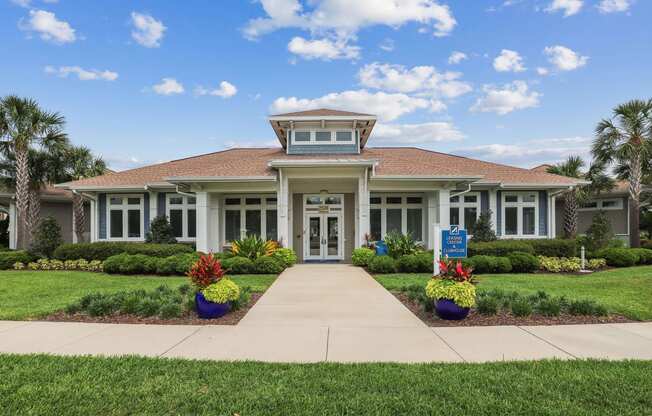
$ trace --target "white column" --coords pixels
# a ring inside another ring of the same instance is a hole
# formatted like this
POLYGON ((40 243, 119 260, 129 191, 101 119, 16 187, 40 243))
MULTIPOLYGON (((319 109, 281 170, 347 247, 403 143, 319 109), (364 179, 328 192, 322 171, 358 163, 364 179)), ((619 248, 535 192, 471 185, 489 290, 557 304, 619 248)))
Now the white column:
POLYGON ((98 239, 98 214, 97 216, 98 205, 97 201, 91 198, 90 203, 90 242, 96 242, 98 239))
POLYGON ((427 240, 428 244, 427 248, 432 249, 435 247, 434 234, 434 225, 438 223, 437 214, 438 204, 437 199, 437 195, 434 191, 426 193, 427 197, 427 235, 428 239, 427 240))
POLYGON ((209 218, 208 193, 204 191, 196 192, 196 214, 197 226, 196 247, 197 251, 206 252, 210 252, 208 236, 209 228, 209 218))
POLYGON ((549 228, 550 226, 549 238, 556 238, 556 196, 551 196, 550 199, 550 207, 549 211, 550 215, 549 228))
POLYGON ((496 233, 497 235, 497 194, 496 190, 492 190, 494 189, 488 191, 489 195, 489 208, 491 211, 491 220, 493 229, 496 233))
POLYGON ((16 223, 17 225, 16 218, 16 208, 14 200, 12 199, 9 204, 9 249, 16 249, 16 238, 17 232, 16 223))
POLYGON ((216 252, 221 251, 221 221, 220 198, 219 194, 211 193, 213 194, 209 194, 209 224, 208 235, 209 247, 211 251, 216 252))
POLYGON ((358 208, 359 206, 358 215, 358 222, 357 239, 355 247, 362 247, 365 243, 365 236, 370 234, 370 216, 369 193, 367 177, 367 169, 358 179, 358 208))
POLYGON ((279 177, 279 180, 277 188, 277 211, 278 233, 278 240, 286 247, 291 247, 291 236, 289 233, 289 203, 288 180, 282 169, 279 169, 278 173, 279 177))
POLYGON ((72 229, 72 243, 78 243, 77 233, 76 226, 76 221, 75 214, 74 205, 75 204, 71 205, 72 229))
POLYGON ((450 228, 450 189, 440 189, 438 194, 439 216, 439 223, 442 229, 446 229, 450 228))

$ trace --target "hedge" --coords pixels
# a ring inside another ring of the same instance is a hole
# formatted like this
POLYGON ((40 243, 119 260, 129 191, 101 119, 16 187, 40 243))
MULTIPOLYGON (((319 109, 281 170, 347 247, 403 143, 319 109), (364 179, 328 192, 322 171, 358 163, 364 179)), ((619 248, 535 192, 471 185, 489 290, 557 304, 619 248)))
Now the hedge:
POLYGON ((72 260, 85 259, 89 261, 94 260, 105 260, 112 256, 124 253, 133 255, 140 254, 161 258, 183 253, 190 253, 194 252, 192 246, 185 244, 160 244, 129 242, 95 242, 89 243, 63 244, 56 249, 53 256, 57 259, 62 260, 72 260))
POLYGON ((411 255, 406 255, 402 256, 397 260, 396 265, 398 271, 406 273, 427 273, 433 271, 433 263, 434 259, 431 253, 425 252, 411 255))
POLYGON ((170 275, 184 275, 189 271, 191 266, 199 259, 199 253, 183 253, 163 258, 138 254, 121 253, 105 260, 103 264, 104 272, 111 274, 147 274, 170 275))
POLYGON ((13 269, 15 263, 21 263, 26 264, 31 262, 37 259, 38 257, 31 254, 26 251, 21 250, 17 251, 0 251, 0 270, 13 269))
POLYGON ((498 257, 504 257, 513 252, 520 252, 534 254, 534 247, 525 240, 496 240, 498 241, 486 242, 474 242, 470 241, 468 244, 468 257, 474 257, 472 256, 482 255, 498 257))
POLYGON ((535 239, 531 240, 525 240, 528 244, 532 246, 535 255, 549 257, 565 257, 569 258, 578 256, 578 247, 577 240, 573 239, 535 239))
POLYGON ((499 257, 480 255, 468 258, 463 262, 465 266, 469 266, 473 268, 474 273, 478 274, 495 273, 508 273, 512 271, 512 265, 508 257, 499 257))
POLYGON ((540 262, 538 258, 533 255, 529 253, 521 252, 513 252, 507 256, 512 266, 512 271, 518 273, 532 273, 540 269, 540 262))
POLYGON ((634 265, 640 262, 641 258, 640 253, 637 253, 637 249, 619 248, 607 248, 597 252, 598 257, 604 258, 609 266, 618 267, 629 267, 634 265))
POLYGON ((396 260, 390 256, 386 255, 381 256, 376 256, 372 258, 369 262, 368 267, 370 272, 375 273, 383 274, 390 273, 395 273, 397 270, 396 260))

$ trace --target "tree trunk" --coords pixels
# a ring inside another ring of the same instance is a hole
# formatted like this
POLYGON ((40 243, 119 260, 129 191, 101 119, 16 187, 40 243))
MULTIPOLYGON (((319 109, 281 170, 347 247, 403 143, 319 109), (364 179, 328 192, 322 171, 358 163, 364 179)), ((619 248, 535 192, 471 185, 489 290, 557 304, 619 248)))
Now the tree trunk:
POLYGON ((30 189, 29 194, 28 221, 27 220, 28 233, 30 240, 30 242, 34 241, 35 235, 37 231, 41 218, 40 212, 41 208, 40 191, 39 189, 30 189))
POLYGON ((73 219, 75 227, 75 233, 77 237, 77 242, 83 242, 83 238, 85 229, 85 221, 84 202, 81 196, 73 193, 73 219))
POLYGON ((564 216, 564 232, 565 238, 571 239, 575 238, 577 234, 578 222, 578 203, 577 199, 576 190, 572 189, 566 193, 565 197, 564 216))
POLYGON ((639 214, 640 210, 640 200, 642 176, 642 170, 640 154, 636 154, 632 158, 630 166, 630 178, 629 191, 631 199, 630 202, 630 246, 636 248, 640 248, 640 232, 639 228, 640 220, 639 214))
POLYGON ((29 237, 27 225, 28 218, 29 198, 29 176, 28 153, 27 149, 15 148, 16 158, 16 217, 17 249, 26 249, 29 245, 29 237))

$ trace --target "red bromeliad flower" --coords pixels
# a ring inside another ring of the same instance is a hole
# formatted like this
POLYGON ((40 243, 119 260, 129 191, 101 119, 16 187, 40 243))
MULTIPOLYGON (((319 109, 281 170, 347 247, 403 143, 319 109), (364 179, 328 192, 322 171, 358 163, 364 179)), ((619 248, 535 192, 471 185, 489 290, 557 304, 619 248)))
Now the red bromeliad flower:
POLYGON ((214 257, 212 253, 207 254, 209 255, 202 255, 199 259, 191 268, 187 275, 195 286, 199 288, 204 288, 213 283, 217 282, 225 275, 225 271, 222 268, 220 260, 214 257))
POLYGON ((434 276, 434 278, 439 278, 451 280, 459 282, 463 282, 467 281, 473 283, 473 279, 472 268, 470 267, 465 268, 460 260, 455 263, 451 260, 446 259, 444 260, 440 260, 440 273, 438 276, 434 276))

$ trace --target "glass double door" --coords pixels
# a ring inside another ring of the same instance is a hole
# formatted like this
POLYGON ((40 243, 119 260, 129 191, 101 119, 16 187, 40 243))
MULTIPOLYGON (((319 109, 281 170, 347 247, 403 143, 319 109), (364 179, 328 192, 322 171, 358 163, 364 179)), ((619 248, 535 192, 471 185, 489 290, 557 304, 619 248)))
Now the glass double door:
POLYGON ((304 259, 309 260, 336 260, 342 258, 342 224, 340 214, 324 213, 322 214, 306 214, 305 219, 307 227, 307 237, 304 241, 304 259))

